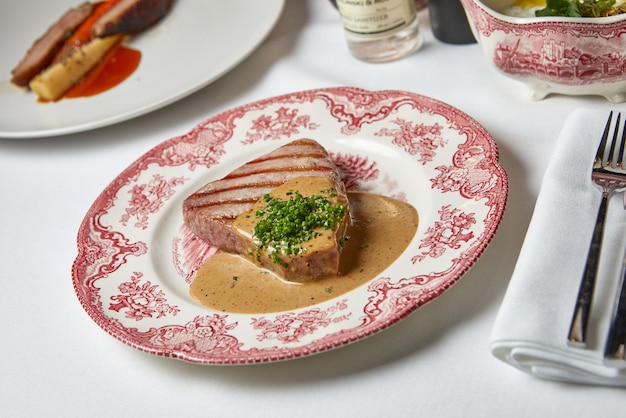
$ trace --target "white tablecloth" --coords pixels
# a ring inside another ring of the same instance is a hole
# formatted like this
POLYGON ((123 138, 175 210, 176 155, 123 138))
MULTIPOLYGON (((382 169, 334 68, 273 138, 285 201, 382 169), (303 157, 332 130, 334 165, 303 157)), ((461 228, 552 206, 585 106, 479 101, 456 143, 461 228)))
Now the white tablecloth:
POLYGON ((531 221, 502 305, 495 322, 490 346, 495 356, 529 373, 553 380, 626 387, 626 369, 604 366, 603 354, 619 282, 622 276, 624 249, 626 242, 626 213, 623 209, 623 194, 617 193, 609 199, 597 279, 591 311, 585 349, 570 346, 566 340, 596 220, 594 215, 600 206, 601 192, 600 187, 592 187, 590 176, 598 141, 598 132, 606 124, 607 112, 586 107, 578 109, 570 114, 561 130, 552 159, 547 168, 531 221))
POLYGON ((440 43, 431 36, 427 13, 420 12, 421 30, 425 37, 424 47, 411 57, 392 63, 376 65, 359 62, 348 53, 337 13, 327 0, 287 0, 280 21, 262 45, 235 69, 194 95, 143 117, 98 130, 53 138, 0 140, 0 257, 0 314, 2 325, 0 352, 0 416, 179 416, 244 417, 394 416, 481 417, 623 416, 626 406, 626 392, 622 389, 557 383, 532 377, 494 358, 489 350, 489 339, 498 309, 515 265, 547 164, 564 120, 577 107, 626 110, 626 105, 614 105, 601 98, 553 96, 539 102, 528 101, 525 87, 493 71, 477 45, 454 46, 440 43), (491 133, 500 147, 501 162, 510 177, 510 192, 507 210, 495 239, 474 267, 448 292, 394 327, 356 344, 303 359, 267 365, 227 367, 200 366, 144 354, 115 340, 93 323, 80 306, 71 284, 70 267, 76 255, 75 234, 88 208, 108 183, 140 155, 160 142, 186 132, 207 117, 237 105, 288 92, 332 86, 354 86, 372 90, 391 89, 407 90, 439 99, 468 113, 491 133))

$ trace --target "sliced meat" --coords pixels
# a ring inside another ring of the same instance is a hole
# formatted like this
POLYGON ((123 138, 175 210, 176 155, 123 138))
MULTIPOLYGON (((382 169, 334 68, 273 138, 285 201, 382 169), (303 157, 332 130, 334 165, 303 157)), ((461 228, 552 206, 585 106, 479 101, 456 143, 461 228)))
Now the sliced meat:
POLYGON ((121 0, 95 23, 92 30, 92 36, 97 37, 106 37, 114 34, 125 33, 125 34, 139 32, 146 29, 154 24, 164 17, 170 10, 174 0, 121 0))
POLYGON ((208 183, 186 198, 183 204, 183 212, 184 222, 195 234, 208 243, 225 251, 239 253, 244 250, 240 239, 231 227, 236 217, 251 208, 262 196, 291 179, 304 176, 321 176, 340 182, 341 177, 339 171, 330 158, 326 150, 316 141, 309 139, 300 139, 289 143, 236 169, 222 179, 208 183))
POLYGON ((86 45, 95 39, 91 36, 91 31, 94 25, 100 17, 107 13, 112 8, 116 6, 114 5, 122 0, 108 0, 95 3, 92 11, 88 18, 84 20, 74 32, 65 42, 56 54, 50 64, 50 66, 66 60, 86 45))
POLYGON ((57 52, 76 29, 91 13, 93 9, 93 5, 89 3, 85 3, 68 11, 56 22, 50 27, 46 33, 37 40, 31 47, 20 62, 12 71, 12 77, 11 82, 19 86, 27 86, 30 80, 34 77, 49 64, 57 52))

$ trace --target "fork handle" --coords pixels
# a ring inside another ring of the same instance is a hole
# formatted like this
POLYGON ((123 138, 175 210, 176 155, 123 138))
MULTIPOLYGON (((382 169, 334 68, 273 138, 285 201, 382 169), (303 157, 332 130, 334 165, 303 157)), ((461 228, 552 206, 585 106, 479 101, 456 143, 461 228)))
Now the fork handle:
POLYGON ((608 193, 603 192, 594 230, 587 257, 585 268, 580 285, 575 308, 573 314, 568 337, 568 344, 574 346, 582 348, 586 347, 586 340, 588 323, 595 285, 599 263, 606 215, 608 204, 608 193))
POLYGON ((606 366, 621 367, 626 367, 626 358, 625 354, 626 338, 626 254, 624 255, 623 276, 621 286, 621 290, 615 301, 613 316, 606 342, 604 356, 604 362, 606 366))

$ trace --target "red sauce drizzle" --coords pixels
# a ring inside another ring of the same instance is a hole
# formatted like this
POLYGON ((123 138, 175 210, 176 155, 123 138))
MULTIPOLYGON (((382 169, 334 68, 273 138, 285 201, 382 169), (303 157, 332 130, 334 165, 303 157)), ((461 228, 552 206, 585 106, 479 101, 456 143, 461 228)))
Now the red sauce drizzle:
POLYGON ((88 97, 101 93, 116 86, 125 80, 135 71, 139 64, 142 52, 122 45, 118 45, 111 50, 82 80, 65 93, 63 97, 67 98, 88 97))

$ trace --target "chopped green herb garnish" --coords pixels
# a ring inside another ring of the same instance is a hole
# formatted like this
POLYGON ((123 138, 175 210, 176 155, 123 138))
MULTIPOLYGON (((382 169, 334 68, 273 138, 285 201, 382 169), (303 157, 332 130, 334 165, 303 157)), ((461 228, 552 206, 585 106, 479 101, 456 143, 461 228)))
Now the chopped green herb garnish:
POLYGON ((369 244, 361 244, 359 247, 359 249, 367 249, 369 246, 369 244))
POLYGON ((239 277, 237 276, 233 276, 232 281, 233 279, 232 285, 231 283, 231 288, 233 288, 238 280, 239 280, 239 277))
POLYGON ((535 16, 553 16, 576 17, 597 17, 620 13, 625 11, 612 10, 616 0, 546 0, 546 7, 535 12, 535 16))
POLYGON ((324 289, 326 290, 325 291, 328 293, 332 293, 333 289, 333 287, 328 287, 324 289))
POLYGON ((258 245, 258 249, 268 249, 271 260, 276 264, 285 265, 278 254, 295 255, 301 254, 307 250, 301 244, 321 235, 318 229, 334 230, 341 219, 346 215, 347 206, 340 203, 333 204, 328 199, 336 196, 336 192, 331 189, 322 191, 320 195, 305 197, 297 191, 286 192, 288 199, 281 199, 272 197, 267 193, 263 198, 267 205, 256 211, 255 215, 258 220, 253 231, 253 236, 258 245))

